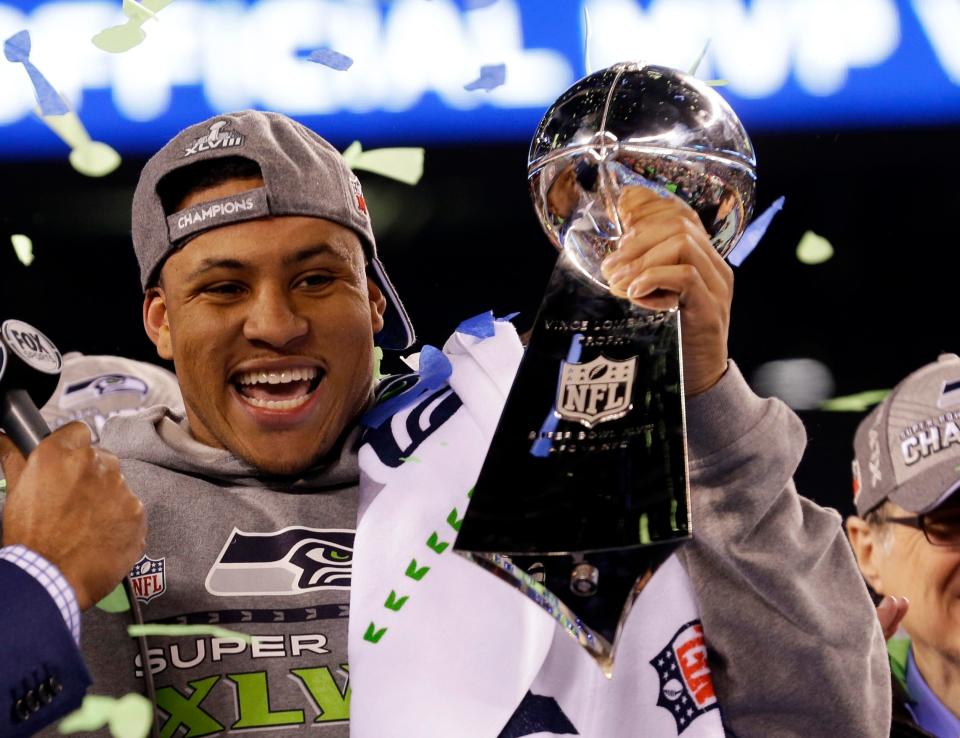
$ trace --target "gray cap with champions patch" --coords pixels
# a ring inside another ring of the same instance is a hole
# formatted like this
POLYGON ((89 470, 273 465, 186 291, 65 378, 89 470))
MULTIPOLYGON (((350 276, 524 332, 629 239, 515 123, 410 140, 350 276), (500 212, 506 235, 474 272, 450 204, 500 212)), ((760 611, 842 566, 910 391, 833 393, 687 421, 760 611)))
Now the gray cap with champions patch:
POLYGON ((150 286, 166 258, 201 232, 220 226, 263 217, 290 215, 310 216, 330 220, 353 230, 362 242, 370 267, 370 274, 382 290, 388 303, 384 328, 376 336, 377 345, 402 351, 416 341, 412 324, 379 259, 368 212, 360 184, 338 151, 324 139, 294 120, 277 113, 248 110, 216 116, 183 130, 150 159, 142 171, 133 199, 132 235, 143 288, 150 286), (166 213, 158 189, 161 180, 172 172, 195 162, 231 156, 255 161, 262 173, 263 187, 195 205, 174 213, 166 213))
POLYGON ((888 499, 908 511, 919 514, 928 512, 942 505, 960 486, 960 357, 954 354, 942 354, 936 362, 927 365, 909 375, 861 422, 855 435, 853 468, 854 500, 858 515, 863 516, 888 499))

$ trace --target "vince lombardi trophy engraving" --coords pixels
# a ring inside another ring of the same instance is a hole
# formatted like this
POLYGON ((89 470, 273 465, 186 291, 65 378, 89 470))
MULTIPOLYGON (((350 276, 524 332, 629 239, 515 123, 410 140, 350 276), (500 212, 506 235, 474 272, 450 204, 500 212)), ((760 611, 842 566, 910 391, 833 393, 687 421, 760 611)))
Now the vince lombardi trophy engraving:
POLYGON ((737 116, 717 92, 691 76, 665 67, 623 62, 587 76, 565 92, 544 115, 531 145, 527 171, 536 212, 550 240, 560 252, 523 358, 455 544, 456 550, 505 580, 538 603, 611 674, 618 635, 635 599, 660 564, 694 532, 689 505, 679 311, 654 312, 612 295, 599 267, 605 257, 618 249, 623 230, 617 203, 625 187, 647 187, 666 197, 680 197, 695 210, 720 255, 727 255, 751 218, 755 187, 755 160, 752 145, 737 116))

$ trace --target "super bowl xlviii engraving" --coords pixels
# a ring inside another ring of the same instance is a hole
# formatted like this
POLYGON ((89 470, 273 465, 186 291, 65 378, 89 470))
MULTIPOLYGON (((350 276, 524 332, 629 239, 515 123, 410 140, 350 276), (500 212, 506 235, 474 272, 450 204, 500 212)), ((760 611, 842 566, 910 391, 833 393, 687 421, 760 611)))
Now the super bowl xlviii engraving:
POLYGON ((558 387, 555 405, 555 415, 561 419, 580 423, 589 428, 599 423, 623 417, 632 407, 631 400, 637 360, 637 356, 621 361, 612 360, 602 354, 591 361, 583 363, 570 363, 563 361, 561 367, 561 377, 558 387))
POLYGON ((62 368, 62 356, 51 340, 35 328, 21 321, 11 319, 5 321, 0 329, 4 340, 8 348, 33 369, 48 374, 59 374, 62 368))

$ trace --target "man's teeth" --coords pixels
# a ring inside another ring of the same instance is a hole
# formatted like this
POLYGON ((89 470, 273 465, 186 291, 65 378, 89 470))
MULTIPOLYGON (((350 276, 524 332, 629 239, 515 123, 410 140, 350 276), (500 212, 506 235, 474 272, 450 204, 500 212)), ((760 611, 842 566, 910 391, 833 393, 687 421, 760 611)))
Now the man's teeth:
POLYGON ((290 400, 265 400, 241 395, 244 401, 256 407, 277 410, 284 410, 293 409, 303 405, 309 400, 311 395, 307 394, 290 400))
MULTIPOLYGON (((296 381, 311 381, 317 377, 317 369, 312 367, 296 368, 275 371, 250 371, 242 373, 234 380, 241 385, 270 384, 283 384, 296 381)), ((273 404, 281 404, 294 401, 267 401, 269 406, 273 404)))
POLYGON ((238 387, 241 399, 254 407, 282 411, 296 409, 308 402, 313 393, 312 384, 320 374, 316 367, 297 367, 270 371, 251 370, 238 374, 233 381, 238 387))

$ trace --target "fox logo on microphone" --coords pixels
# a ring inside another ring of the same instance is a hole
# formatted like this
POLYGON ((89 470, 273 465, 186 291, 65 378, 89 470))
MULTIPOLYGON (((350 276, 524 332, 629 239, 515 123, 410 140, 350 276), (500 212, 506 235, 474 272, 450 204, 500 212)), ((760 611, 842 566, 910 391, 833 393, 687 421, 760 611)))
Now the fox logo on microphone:
POLYGON ((261 595, 294 595, 323 590, 349 590, 351 582, 354 531, 342 529, 319 529, 300 527, 288 527, 275 532, 251 533, 234 528, 206 578, 205 585, 208 592, 220 596, 261 595))

